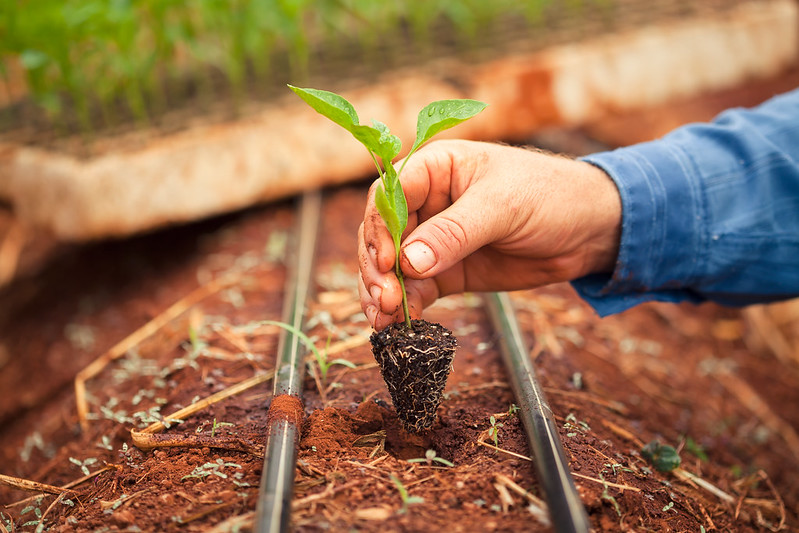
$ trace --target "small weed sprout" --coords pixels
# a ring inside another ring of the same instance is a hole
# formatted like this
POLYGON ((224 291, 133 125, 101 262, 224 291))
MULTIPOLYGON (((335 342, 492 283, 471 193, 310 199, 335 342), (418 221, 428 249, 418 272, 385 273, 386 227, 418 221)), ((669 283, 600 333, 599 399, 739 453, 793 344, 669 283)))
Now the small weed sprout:
POLYGON ((81 461, 81 460, 71 457, 69 457, 69 461, 73 464, 79 467, 81 471, 84 475, 89 475, 90 472, 88 467, 92 465, 97 463, 98 460, 95 458, 88 458, 81 461))
MULTIPOLYGON (((326 382, 328 372, 331 366, 336 365, 340 365, 355 369, 355 365, 352 362, 345 359, 338 359, 328 360, 327 354, 330 342, 330 338, 328 337, 326 349, 322 351, 318 350, 311 339, 305 333, 289 324, 278 321, 267 320, 256 323, 259 325, 270 325, 282 328, 298 337, 312 353, 315 361, 320 370, 322 383, 326 382)), ((320 388, 320 393, 324 396, 324 384, 320 388)))
POLYGON ((685 437, 684 448, 695 456, 701 461, 706 462, 708 461, 708 457, 703 447, 699 444, 691 437, 685 437))
POLYGON ((581 433, 586 433, 591 430, 590 426, 584 421, 579 421, 574 413, 570 413, 565 417, 564 427, 568 432, 566 436, 571 438, 581 433))
POLYGON ((408 222, 408 205, 399 178, 405 165, 415 151, 435 135, 455 126, 479 113, 486 107, 485 103, 468 99, 435 101, 424 107, 418 114, 416 139, 398 171, 392 163, 401 151, 401 140, 391 133, 384 123, 373 119, 372 126, 360 124, 356 110, 346 99, 332 92, 288 85, 290 89, 316 111, 348 131, 366 147, 378 171, 381 181, 375 191, 375 205, 394 241, 395 255, 395 271, 403 296, 403 310, 407 327, 411 328, 410 316, 404 280, 399 264, 401 239, 408 222))
POLYGON ((326 384, 328 371, 334 365, 341 365, 350 368, 355 368, 356 366, 350 361, 340 358, 329 360, 327 355, 332 337, 328 336, 325 348, 324 350, 314 352, 315 361, 319 369, 320 375, 323 385, 326 384))
POLYGON ((390 478, 396 487, 400 495, 402 502, 402 506, 398 513, 399 514, 404 514, 407 512, 410 505, 424 503, 424 499, 420 497, 410 496, 406 488, 398 478, 392 474, 390 478))
MULTIPOLYGON (((20 516, 31 510, 33 510, 36 516, 36 520, 31 520, 22 524, 21 528, 32 526, 36 524, 35 533, 39 533, 45 530, 45 523, 46 519, 42 519, 42 512, 39 507, 28 506, 20 514, 20 516)), ((13 529, 10 531, 14 531, 13 529)))
POLYGON ((181 478, 181 481, 194 478, 202 480, 211 475, 214 475, 224 479, 229 478, 227 474, 220 470, 225 467, 242 468, 241 465, 230 462, 226 462, 221 458, 216 460, 216 462, 208 462, 202 465, 195 467, 191 473, 181 478))
POLYGON ((190 359, 192 360, 201 355, 203 355, 207 352, 208 344, 199 337, 199 333, 194 326, 190 325, 188 329, 189 341, 190 349, 187 350, 190 359))
POLYGON ((6 531, 15 531, 14 523, 10 517, 6 517, 3 513, 0 512, 0 522, 4 527, 6 531))
POLYGON ((489 419, 491 426, 488 433, 489 436, 493 441, 495 447, 498 447, 498 439, 499 429, 505 425, 501 422, 497 422, 495 415, 491 415, 489 419))
POLYGON ((436 451, 433 449, 428 449, 425 454, 425 458, 416 458, 407 460, 410 463, 427 463, 428 466, 432 466, 433 462, 437 462, 445 466, 450 467, 456 466, 451 462, 441 457, 438 457, 436 451))
POLYGON ((620 507, 615 497, 611 496, 609 492, 609 485, 605 482, 603 474, 600 471, 599 477, 602 482, 603 486, 603 491, 601 495, 601 499, 608 501, 612 504, 618 516, 621 517, 621 512, 620 507))
POLYGON ((217 421, 216 417, 215 419, 214 417, 211 429, 211 435, 212 439, 215 435, 216 429, 225 426, 234 426, 234 424, 233 423, 223 422, 217 422, 217 421))

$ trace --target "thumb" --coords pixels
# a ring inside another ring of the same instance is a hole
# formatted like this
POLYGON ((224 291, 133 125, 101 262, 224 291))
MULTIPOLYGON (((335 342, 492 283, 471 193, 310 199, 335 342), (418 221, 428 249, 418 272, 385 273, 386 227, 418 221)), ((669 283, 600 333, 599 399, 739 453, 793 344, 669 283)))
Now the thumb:
POLYGON ((486 208, 486 202, 478 198, 477 194, 465 194, 459 200, 443 211, 418 225, 405 240, 401 249, 401 258, 403 270, 409 277, 419 279, 432 277, 450 268, 478 249, 491 242, 495 233, 492 222, 493 218, 486 208))

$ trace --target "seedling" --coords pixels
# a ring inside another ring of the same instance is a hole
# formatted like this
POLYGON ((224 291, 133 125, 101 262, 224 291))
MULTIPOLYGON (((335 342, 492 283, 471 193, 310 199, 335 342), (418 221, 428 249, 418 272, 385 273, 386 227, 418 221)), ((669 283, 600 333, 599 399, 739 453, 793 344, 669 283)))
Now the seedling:
POLYGON ((321 351, 317 350, 314 353, 315 360, 320 373, 321 379, 323 384, 326 384, 327 376, 329 369, 334 365, 341 365, 350 368, 357 368, 351 361, 340 358, 329 360, 327 356, 331 339, 329 336, 326 343, 325 349, 321 351))
POLYGON ((402 501, 402 506, 398 513, 399 514, 403 514, 407 512, 410 505, 424 503, 424 499, 422 497, 414 496, 410 496, 407 490, 400 480, 395 475, 390 475, 390 478, 397 488, 402 501))
POLYGON ((492 438, 495 447, 498 447, 498 437, 499 429, 505 425, 501 422, 497 422, 495 415, 491 415, 489 419, 491 426, 488 432, 489 437, 492 438))
POLYGON ((213 438, 218 427, 219 428, 225 426, 233 426, 234 424, 226 422, 217 422, 217 421, 216 417, 215 419, 214 417, 211 430, 211 435, 209 435, 213 438))
POLYGON ((88 467, 98 462, 97 458, 88 458, 82 461, 73 457, 69 457, 69 461, 73 464, 79 467, 84 475, 89 475, 90 472, 88 467))
POLYGON ((434 461, 448 467, 454 467, 453 463, 441 457, 438 457, 436 451, 433 449, 428 449, 425 454, 425 458, 416 458, 408 460, 409 463, 427 463, 430 467, 434 461))
POLYGON ((401 140, 391 133, 384 123, 373 120, 373 126, 361 125, 356 110, 346 99, 334 93, 316 89, 288 86, 315 110, 348 131, 367 148, 380 176, 380 181, 375 194, 375 204, 393 239, 395 251, 395 272, 401 286, 405 323, 410 330, 411 322, 404 281, 399 262, 401 238, 408 221, 408 205, 399 179, 405 165, 414 152, 438 133, 455 126, 481 112, 487 106, 483 102, 465 99, 435 101, 424 107, 418 114, 416 140, 397 171, 392 161, 400 154, 401 140))

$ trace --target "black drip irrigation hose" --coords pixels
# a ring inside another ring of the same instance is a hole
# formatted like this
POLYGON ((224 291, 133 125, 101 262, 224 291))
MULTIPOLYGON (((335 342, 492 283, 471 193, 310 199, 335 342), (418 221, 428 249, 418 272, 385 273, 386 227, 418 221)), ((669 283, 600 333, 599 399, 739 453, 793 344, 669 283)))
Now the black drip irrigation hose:
MULTIPOLYGON (((304 368, 304 357, 305 347, 298 335, 289 330, 283 330, 280 338, 274 383, 274 391, 267 418, 267 442, 253 532, 262 533, 275 533, 288 531, 291 512, 291 503, 303 411, 301 396, 304 368)), ((311 278, 321 206, 321 192, 313 191, 303 195, 299 209, 299 219, 294 256, 288 264, 290 281, 287 287, 283 321, 296 331, 302 331, 303 319, 311 278)))
POLYGON ((486 298, 490 316, 495 329, 499 336, 501 352, 509 375, 510 384, 520 408, 519 412, 528 438, 538 479, 542 486, 554 530, 558 533, 589 532, 590 524, 569 470, 552 412, 538 382, 509 297, 506 293, 490 293, 486 298))

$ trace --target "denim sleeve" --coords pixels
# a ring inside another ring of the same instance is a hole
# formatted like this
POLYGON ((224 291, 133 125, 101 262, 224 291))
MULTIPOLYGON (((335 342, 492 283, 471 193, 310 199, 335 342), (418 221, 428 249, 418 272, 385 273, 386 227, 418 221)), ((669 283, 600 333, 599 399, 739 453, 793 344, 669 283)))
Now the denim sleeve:
POLYGON ((720 114, 712 123, 683 126, 659 140, 592 155, 582 158, 606 171, 618 186, 622 203, 622 231, 619 255, 612 275, 591 275, 572 282, 577 291, 602 316, 618 312, 645 301, 714 301, 723 305, 737 306, 773 301, 799 295, 799 88, 749 110, 733 109, 720 114))

